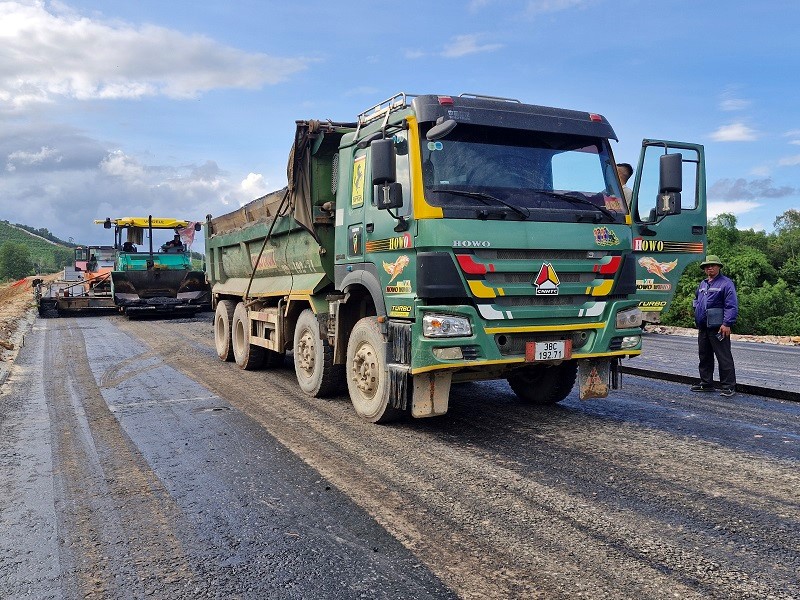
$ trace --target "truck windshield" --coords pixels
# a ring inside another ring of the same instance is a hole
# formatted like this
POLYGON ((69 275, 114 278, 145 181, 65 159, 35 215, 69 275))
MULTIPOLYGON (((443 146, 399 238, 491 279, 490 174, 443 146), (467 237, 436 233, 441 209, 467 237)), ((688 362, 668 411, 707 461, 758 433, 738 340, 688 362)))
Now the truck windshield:
POLYGON ((570 135, 516 130, 460 124, 444 139, 429 141, 425 138, 426 126, 421 131, 421 149, 425 198, 429 204, 442 207, 446 217, 465 218, 486 217, 486 197, 496 200, 491 212, 506 211, 501 218, 542 221, 565 221, 624 222, 627 209, 606 140, 570 135))
POLYGON ((114 261, 116 256, 115 249, 108 247, 93 247, 91 251, 99 261, 114 261))

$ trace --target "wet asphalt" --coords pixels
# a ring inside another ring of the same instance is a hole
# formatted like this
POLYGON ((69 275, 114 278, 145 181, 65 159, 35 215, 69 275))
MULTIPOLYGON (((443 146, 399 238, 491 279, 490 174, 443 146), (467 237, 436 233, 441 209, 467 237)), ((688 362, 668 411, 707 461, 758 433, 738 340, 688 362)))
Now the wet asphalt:
MULTIPOLYGON (((190 319, 133 322, 117 317, 37 320, 0 395, 0 598, 731 598, 800 598, 800 530, 797 465, 800 442, 800 404, 741 394, 727 401, 714 394, 692 394, 685 385, 628 376, 611 399, 581 403, 574 392, 559 406, 543 408, 520 405, 504 381, 456 384, 447 416, 380 427, 360 422, 344 397, 318 401, 300 395, 289 364, 270 372, 241 372, 234 364, 218 362, 213 349, 209 314, 190 319)), ((664 362, 693 364, 692 351, 666 349, 664 362)), ((744 354, 741 364, 758 363, 744 354)))
POLYGON ((16 368, 0 395, 1 450, 0 593, 1 598, 144 597, 180 598, 444 598, 455 597, 420 561, 351 501, 246 416, 218 396, 169 367, 113 325, 113 319, 40 320, 18 357, 16 368), (59 413, 62 408, 76 417, 65 437, 80 438, 79 460, 92 468, 66 464, 66 444, 56 431, 69 417, 59 413), (60 389, 72 389, 63 407, 55 411, 42 378, 42 364, 50 368, 43 376, 60 389), (84 349, 90 370, 82 376, 74 361, 81 361, 83 332, 94 341, 84 349), (126 522, 118 502, 132 503, 141 522, 126 522), (97 514, 104 521, 78 535, 64 530, 80 529, 97 514), (67 478, 80 479, 81 490, 72 490, 67 478), (141 472, 141 481, 123 481, 132 472, 141 472), (99 429, 118 428, 114 436, 99 429), (102 402, 88 402, 93 395, 102 402))

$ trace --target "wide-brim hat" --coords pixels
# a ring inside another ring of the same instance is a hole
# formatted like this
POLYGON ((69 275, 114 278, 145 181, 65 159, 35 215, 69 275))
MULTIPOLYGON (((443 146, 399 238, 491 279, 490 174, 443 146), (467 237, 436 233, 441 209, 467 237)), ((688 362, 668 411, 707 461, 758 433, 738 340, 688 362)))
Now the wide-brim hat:
POLYGON ((723 268, 723 264, 720 259, 717 255, 707 255, 705 261, 701 262, 700 267, 701 269, 707 266, 712 265, 717 265, 723 268))

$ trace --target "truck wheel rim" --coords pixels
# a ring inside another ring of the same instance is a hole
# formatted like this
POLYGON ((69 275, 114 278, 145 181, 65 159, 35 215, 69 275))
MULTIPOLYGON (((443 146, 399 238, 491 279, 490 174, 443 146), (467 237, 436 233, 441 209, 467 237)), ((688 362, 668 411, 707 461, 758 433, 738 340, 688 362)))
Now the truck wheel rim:
POLYGON ((365 398, 370 399, 375 395, 379 383, 378 376, 379 372, 377 355, 373 347, 367 343, 363 343, 358 349, 354 356, 352 368, 353 373, 352 375, 357 388, 365 398))
POLYGON ((315 365, 314 350, 314 341, 310 331, 306 329, 303 332, 298 343, 297 358, 300 369, 309 377, 313 374, 315 365))

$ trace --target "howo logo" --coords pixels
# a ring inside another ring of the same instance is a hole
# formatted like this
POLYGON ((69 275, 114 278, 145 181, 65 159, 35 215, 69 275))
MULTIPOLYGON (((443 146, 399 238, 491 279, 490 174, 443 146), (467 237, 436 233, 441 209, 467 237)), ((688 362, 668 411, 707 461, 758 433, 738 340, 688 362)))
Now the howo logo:
POLYGON ((491 247, 491 242, 484 240, 454 240, 452 243, 453 247, 475 248, 484 247, 491 247))

